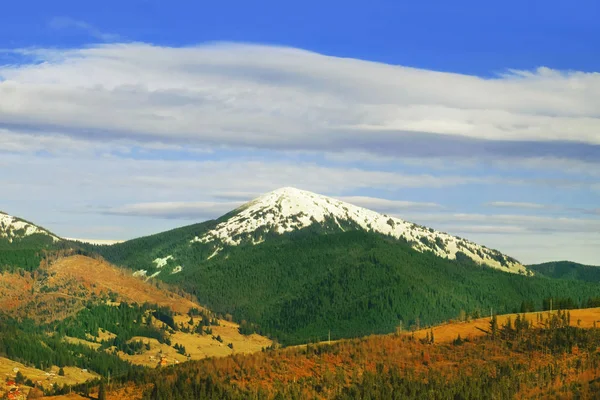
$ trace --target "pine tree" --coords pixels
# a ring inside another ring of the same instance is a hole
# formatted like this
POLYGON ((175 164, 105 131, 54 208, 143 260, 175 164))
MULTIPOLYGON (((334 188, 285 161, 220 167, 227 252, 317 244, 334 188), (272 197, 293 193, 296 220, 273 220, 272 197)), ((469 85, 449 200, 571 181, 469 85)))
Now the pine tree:
POLYGON ((495 314, 494 314, 491 319, 490 322, 490 331, 492 338, 496 338, 497 334, 498 327, 497 318, 495 314))
POLYGON ((106 400, 106 390, 104 382, 101 382, 100 384, 98 396, 98 400, 106 400))

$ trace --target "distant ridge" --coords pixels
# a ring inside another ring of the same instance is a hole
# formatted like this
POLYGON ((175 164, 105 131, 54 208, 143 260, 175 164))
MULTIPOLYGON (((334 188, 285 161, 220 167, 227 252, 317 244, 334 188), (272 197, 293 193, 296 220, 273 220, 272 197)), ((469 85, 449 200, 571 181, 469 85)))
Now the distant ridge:
POLYGON ((600 267, 598 266, 585 265, 569 261, 557 261, 555 262, 550 262, 527 266, 532 270, 540 274, 551 278, 558 279, 575 280, 600 283, 600 267))

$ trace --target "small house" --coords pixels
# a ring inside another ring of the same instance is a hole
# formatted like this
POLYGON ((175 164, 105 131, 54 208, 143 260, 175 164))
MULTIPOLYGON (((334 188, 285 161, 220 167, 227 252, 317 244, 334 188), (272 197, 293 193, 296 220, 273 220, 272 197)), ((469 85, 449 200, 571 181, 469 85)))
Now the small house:
POLYGON ((168 364, 167 358, 165 356, 161 356, 161 360, 159 362, 159 366, 167 366, 168 364))

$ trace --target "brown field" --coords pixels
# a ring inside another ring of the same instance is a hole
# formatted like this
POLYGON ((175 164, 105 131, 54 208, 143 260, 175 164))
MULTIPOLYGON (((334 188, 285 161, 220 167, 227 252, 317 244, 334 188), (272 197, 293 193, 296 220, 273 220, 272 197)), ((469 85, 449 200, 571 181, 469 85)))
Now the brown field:
POLYGON ((53 396, 47 396, 43 397, 44 399, 59 400, 90 400, 87 398, 74 393, 72 393, 67 395, 53 396))
POLYGON ((163 288, 165 285, 146 282, 142 279, 134 277, 129 271, 118 268, 104 261, 83 256, 76 255, 56 259, 48 265, 44 262, 36 272, 6 273, 0 275, 0 309, 15 317, 32 317, 42 322, 66 318, 80 310, 88 300, 100 300, 108 298, 109 293, 115 293, 119 301, 142 303, 147 302, 169 307, 176 312, 185 313, 192 307, 203 308, 190 299, 163 288))
MULTIPOLYGON (((132 276, 130 272, 115 267, 103 261, 81 256, 72 256, 55 261, 48 269, 51 277, 47 282, 54 287, 64 286, 66 281, 72 281, 66 286, 71 287, 75 286, 74 282, 85 285, 92 292, 98 296, 109 291, 117 293, 121 301, 141 303, 147 302, 169 307, 179 315, 174 316, 175 323, 187 325, 190 318, 186 314, 192 307, 203 309, 200 305, 186 298, 166 290, 156 288, 153 284, 132 276)), ((243 336, 238 331, 239 324, 219 319, 219 326, 212 326, 213 335, 202 335, 177 332, 171 335, 172 345, 179 344, 185 346, 186 350, 194 360, 210 357, 222 357, 238 353, 250 353, 259 351, 271 345, 273 341, 259 335, 243 336), (221 335, 223 344, 212 338, 221 335), (233 344, 233 349, 228 347, 229 342, 233 344)), ((145 343, 150 343, 151 349, 136 355, 119 354, 121 358, 139 365, 155 367, 160 359, 159 352, 163 354, 171 365, 189 360, 186 356, 180 354, 172 347, 152 339, 139 337, 132 340, 140 340, 145 343)), ((107 339, 114 337, 112 333, 101 329, 98 335, 98 340, 107 339)), ((70 338, 69 341, 82 343, 97 348, 99 343, 70 338)), ((155 325, 163 325, 153 318, 155 325)))
MULTIPOLYGON (((432 331, 436 342, 452 342, 459 335, 464 339, 470 339, 485 335, 485 331, 489 330, 490 317, 463 322, 453 322, 435 326, 431 328, 422 329, 414 332, 416 338, 425 338, 427 334, 432 331)), ((600 308, 592 308, 590 309, 581 309, 569 310, 571 317, 571 325, 586 328, 590 328, 594 326, 594 321, 600 328, 600 308)), ((550 311, 543 312, 534 312, 522 314, 506 314, 497 316, 498 326, 504 325, 509 317, 514 322, 518 315, 525 316, 534 326, 538 326, 538 315, 541 315, 544 319, 548 318, 550 311)))
POLYGON ((49 276, 48 283, 51 287, 58 287, 73 279, 75 284, 84 285, 88 290, 97 295, 113 292, 117 293, 120 301, 142 303, 146 302, 155 303, 162 306, 167 306, 176 312, 185 313, 192 307, 202 308, 191 300, 166 290, 160 289, 154 285, 132 275, 130 271, 118 268, 104 261, 82 256, 73 256, 60 259, 48 267, 49 276))

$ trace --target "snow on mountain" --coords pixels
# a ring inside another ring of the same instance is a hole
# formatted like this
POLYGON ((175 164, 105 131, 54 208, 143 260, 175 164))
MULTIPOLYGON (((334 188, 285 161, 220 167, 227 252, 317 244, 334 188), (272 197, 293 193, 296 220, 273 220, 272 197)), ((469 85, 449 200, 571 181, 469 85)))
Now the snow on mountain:
POLYGON ((60 241, 61 239, 42 228, 2 212, 0 212, 0 238, 7 238, 11 244, 15 239, 19 239, 36 234, 42 234, 50 236, 54 242, 60 241))
POLYGON ((396 218, 385 215, 328 197, 289 187, 285 187, 266 194, 237 209, 234 215, 199 237, 196 237, 191 241, 215 245, 215 254, 222 250, 223 246, 235 246, 245 242, 257 244, 264 241, 266 233, 282 234, 302 229, 315 224, 335 223, 341 230, 346 230, 350 226, 406 240, 414 249, 421 252, 430 251, 441 257, 455 260, 457 253, 462 252, 477 263, 514 273, 532 274, 517 261, 496 251, 460 238, 396 218))
POLYGON ((168 261, 174 257, 171 255, 168 256, 163 258, 157 258, 152 262, 155 264, 158 269, 160 269, 167 265, 168 261))

